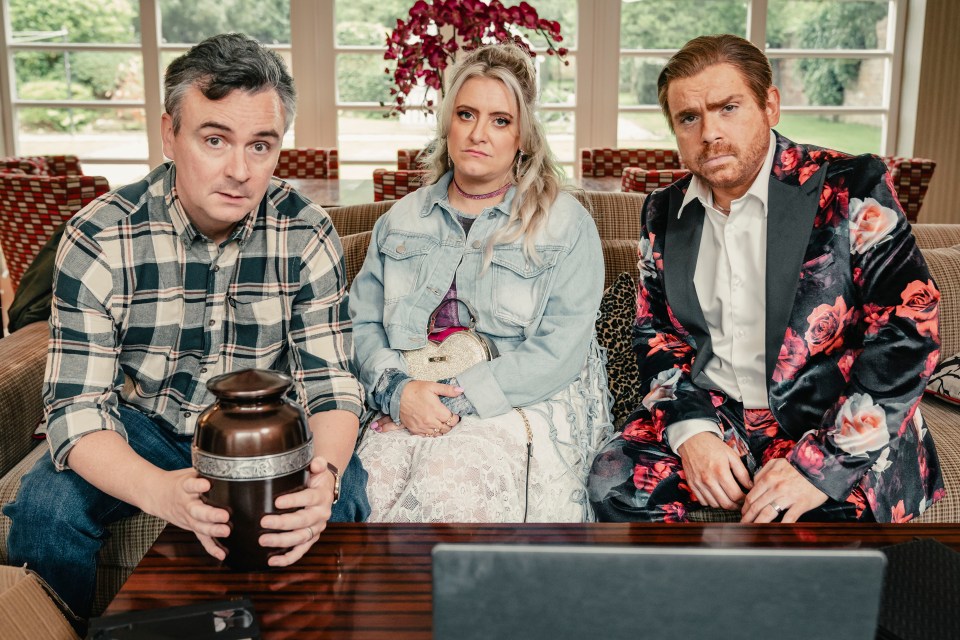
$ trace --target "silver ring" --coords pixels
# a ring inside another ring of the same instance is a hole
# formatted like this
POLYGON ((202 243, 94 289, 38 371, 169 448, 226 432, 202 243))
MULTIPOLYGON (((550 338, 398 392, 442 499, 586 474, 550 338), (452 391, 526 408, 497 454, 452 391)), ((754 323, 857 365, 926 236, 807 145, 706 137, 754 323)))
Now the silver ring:
POLYGON ((308 531, 310 535, 311 536, 307 539, 309 540, 313 539, 315 535, 312 529, 312 527, 308 526, 306 528, 308 531))
POLYGON ((786 510, 784 508, 773 502, 772 502, 767 505, 772 508, 779 514, 786 510))
POLYGON ((447 419, 443 421, 443 424, 449 427, 453 427, 452 423, 454 419, 455 414, 451 413, 451 415, 447 419))
POLYGON ((433 428, 432 433, 433 431, 433 436, 435 437, 440 434, 440 428, 433 428))

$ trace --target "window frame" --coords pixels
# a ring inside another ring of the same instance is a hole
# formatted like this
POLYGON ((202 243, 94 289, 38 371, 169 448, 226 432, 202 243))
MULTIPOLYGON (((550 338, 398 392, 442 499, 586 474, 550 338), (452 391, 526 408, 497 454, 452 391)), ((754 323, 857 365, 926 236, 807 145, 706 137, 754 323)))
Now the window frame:
MULTIPOLYGON (((163 112, 161 62, 164 53, 185 51, 191 44, 161 42, 159 0, 139 0, 142 41, 138 44, 56 43, 12 43, 8 0, 0 0, 4 31, 0 44, 0 143, 3 155, 18 155, 17 110, 30 107, 141 108, 146 113, 147 158, 80 158, 85 165, 110 164, 146 164, 151 167, 163 162, 160 121, 163 112), (144 99, 120 101, 23 100, 15 97, 14 54, 24 51, 140 52, 143 58, 144 99)), ((660 111, 658 105, 618 105, 620 56, 670 56, 675 49, 620 49, 620 0, 578 0, 577 46, 571 48, 570 56, 576 59, 575 103, 542 105, 543 111, 568 111, 574 114, 574 150, 586 147, 616 147, 619 113, 660 111)), ((299 94, 295 136, 295 146, 338 147, 338 116, 339 110, 388 110, 377 103, 341 102, 336 97, 336 64, 338 54, 382 55, 385 47, 336 45, 334 38, 334 0, 290 0, 291 43, 270 47, 290 54, 299 94)), ((830 50, 766 49, 764 39, 769 0, 746 0, 748 8, 747 37, 772 58, 825 57, 885 60, 886 70, 881 107, 804 107, 783 105, 782 112, 822 115, 843 114, 879 114, 883 120, 880 155, 895 155, 898 139, 906 139, 900 127, 908 0, 889 0, 887 47, 873 50, 830 50)), ((573 158, 574 167, 578 170, 578 158, 573 158)), ((385 158, 374 162, 390 162, 385 158)))

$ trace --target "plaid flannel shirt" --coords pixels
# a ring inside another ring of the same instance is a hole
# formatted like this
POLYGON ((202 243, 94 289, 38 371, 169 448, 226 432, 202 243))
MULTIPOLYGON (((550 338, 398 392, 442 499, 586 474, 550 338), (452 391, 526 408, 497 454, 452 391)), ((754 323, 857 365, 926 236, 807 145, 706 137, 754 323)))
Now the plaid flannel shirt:
POLYGON ((218 374, 253 367, 290 373, 295 382, 291 398, 310 414, 335 409, 361 413, 363 393, 352 366, 352 330, 347 309, 345 271, 339 238, 326 214, 279 179, 274 179, 260 204, 219 247, 198 233, 185 214, 174 189, 175 167, 170 162, 155 169, 144 180, 103 195, 78 213, 68 224, 56 258, 51 329, 44 388, 45 415, 51 454, 59 470, 65 468, 68 452, 81 436, 99 430, 113 430, 127 437, 117 411, 118 403, 130 404, 177 434, 193 434, 198 414, 214 400, 205 383, 218 374))

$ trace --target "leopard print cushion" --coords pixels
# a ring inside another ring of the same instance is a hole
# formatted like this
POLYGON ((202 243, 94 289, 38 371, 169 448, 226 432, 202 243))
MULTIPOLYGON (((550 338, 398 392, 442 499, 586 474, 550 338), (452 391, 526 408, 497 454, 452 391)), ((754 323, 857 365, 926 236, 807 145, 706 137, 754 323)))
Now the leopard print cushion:
POLYGON ((636 359, 631 346, 632 328, 636 313, 637 283, 632 273, 625 272, 618 275, 611 286, 604 292, 600 306, 600 313, 596 323, 596 331, 599 344, 607 349, 607 363, 608 385, 614 399, 612 411, 614 427, 621 429, 628 415, 639 405, 641 399, 637 392, 639 381, 639 371, 636 359))

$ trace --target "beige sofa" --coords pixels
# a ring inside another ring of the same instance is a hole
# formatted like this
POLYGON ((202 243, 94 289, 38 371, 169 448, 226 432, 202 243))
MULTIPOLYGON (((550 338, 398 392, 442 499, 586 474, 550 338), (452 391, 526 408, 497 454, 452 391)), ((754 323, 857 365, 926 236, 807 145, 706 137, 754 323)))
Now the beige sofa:
MULTIPOLYGON (((0 505, 14 498, 21 477, 47 449, 31 437, 41 417, 41 389, 47 338, 47 324, 36 323, 0 340, 0 505)), ((636 274, 636 257, 640 208, 644 195, 622 193, 579 192, 577 196, 593 214, 603 243, 607 286, 620 273, 626 271, 636 274)), ((947 251, 937 248, 960 244, 960 225, 915 225, 915 234, 943 294, 942 323, 943 355, 960 353, 960 251, 947 251)), ((164 522, 149 516, 141 515, 110 526, 111 538, 101 553, 94 613, 102 611, 163 528, 164 522)), ((930 397, 923 402, 923 412, 936 441, 947 485, 947 498, 923 514, 920 522, 960 522, 960 408, 930 397)), ((374 221, 391 206, 390 202, 328 209, 343 242, 348 278, 352 280, 363 261, 374 221)), ((7 563, 6 542, 9 520, 0 515, 0 562, 7 563)), ((705 519, 729 519, 729 515, 722 513, 702 513, 699 517, 705 519)))

